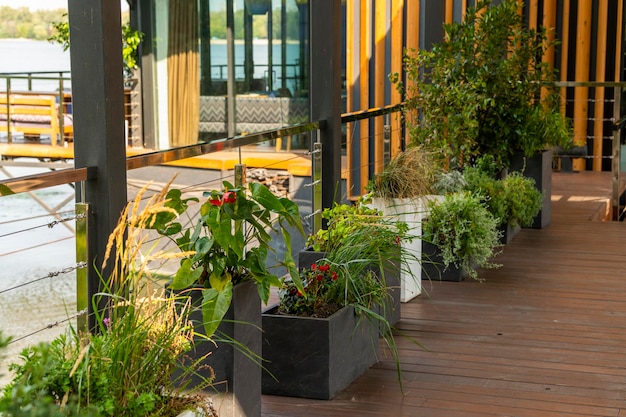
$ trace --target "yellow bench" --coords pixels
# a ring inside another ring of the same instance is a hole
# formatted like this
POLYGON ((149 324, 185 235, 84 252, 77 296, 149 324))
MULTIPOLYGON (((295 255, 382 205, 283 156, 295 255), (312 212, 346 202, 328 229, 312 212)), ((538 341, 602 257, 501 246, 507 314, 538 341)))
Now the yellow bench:
POLYGON ((65 140, 71 141, 73 137, 73 128, 71 115, 59 114, 59 107, 56 101, 56 97, 52 95, 48 96, 42 95, 34 96, 10 95, 7 100, 7 95, 0 95, 0 131, 11 132, 11 133, 20 132, 27 136, 33 136, 50 135, 52 145, 56 146, 58 141, 62 143, 65 140))

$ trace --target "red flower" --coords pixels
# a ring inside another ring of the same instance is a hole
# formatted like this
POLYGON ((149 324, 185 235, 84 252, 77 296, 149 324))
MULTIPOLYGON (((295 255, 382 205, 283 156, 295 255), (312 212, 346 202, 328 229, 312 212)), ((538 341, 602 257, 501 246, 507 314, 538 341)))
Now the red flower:
POLYGON ((219 199, 214 199, 212 198, 208 200, 211 205, 216 206, 222 206, 223 202, 218 198, 219 199))
POLYGON ((330 267, 330 265, 326 264, 319 266, 319 268, 322 272, 326 272, 329 271, 330 267))
POLYGON ((302 297, 303 294, 302 293, 299 289, 297 292, 297 295, 300 297, 302 297))
POLYGON ((334 271, 331 272, 331 277, 333 281, 336 281, 338 277, 337 273, 334 271))
POLYGON ((395 243, 396 245, 400 245, 401 241, 401 240, 400 236, 396 236, 395 239, 395 243))
POLYGON ((311 266, 311 270, 315 271, 317 268, 317 266, 314 262, 311 266))
POLYGON ((236 193, 232 192, 225 192, 223 196, 223 202, 226 203, 234 203, 236 200, 236 193))
POLYGON ((323 279, 325 277, 321 274, 320 274, 316 276, 317 281, 321 282, 323 279))

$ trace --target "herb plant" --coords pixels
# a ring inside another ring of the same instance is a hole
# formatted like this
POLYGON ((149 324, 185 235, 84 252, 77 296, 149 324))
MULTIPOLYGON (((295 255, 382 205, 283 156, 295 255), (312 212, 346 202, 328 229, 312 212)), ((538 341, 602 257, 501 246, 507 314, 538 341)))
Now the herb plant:
POLYGON ((472 278, 478 279, 477 267, 491 268, 499 266, 490 261, 492 257, 496 255, 499 245, 500 233, 497 229, 497 220, 487 209, 479 196, 466 192, 448 194, 442 202, 431 202, 429 218, 423 223, 423 239, 433 244, 440 250, 445 269, 451 265, 460 268, 472 278))

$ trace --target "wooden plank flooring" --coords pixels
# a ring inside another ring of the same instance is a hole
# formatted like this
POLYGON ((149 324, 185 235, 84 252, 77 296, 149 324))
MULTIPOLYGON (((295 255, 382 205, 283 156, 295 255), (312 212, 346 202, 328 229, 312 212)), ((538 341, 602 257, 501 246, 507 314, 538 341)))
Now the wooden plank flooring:
POLYGON ((398 335, 397 340, 402 362, 404 393, 400 390, 393 362, 388 354, 332 401, 320 401, 263 395, 262 408, 264 417, 294 416, 307 417, 338 416, 440 416, 444 417, 499 416, 539 417, 548 416, 626 416, 626 229, 623 223, 595 221, 606 208, 611 187, 610 176, 605 173, 554 174, 553 178, 553 210, 551 226, 541 230, 523 229, 495 260, 504 265, 500 269, 481 271, 485 282, 435 283, 426 284, 428 294, 403 305, 398 330, 420 341, 425 350, 398 335))

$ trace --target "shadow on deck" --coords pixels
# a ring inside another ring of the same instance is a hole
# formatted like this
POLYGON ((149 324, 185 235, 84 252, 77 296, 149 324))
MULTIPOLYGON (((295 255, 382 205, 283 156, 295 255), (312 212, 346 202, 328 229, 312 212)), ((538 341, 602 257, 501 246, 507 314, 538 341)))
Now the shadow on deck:
POLYGON ((397 338, 403 368, 404 394, 400 391, 393 360, 387 355, 331 402, 270 396, 263 396, 262 408, 264 417, 293 416, 431 416, 454 417, 479 416, 626 416, 626 252, 623 246, 625 224, 597 221, 607 206, 611 188, 611 175, 591 173, 553 174, 553 208, 551 225, 541 230, 523 229, 495 261, 504 265, 499 269, 482 271, 483 283, 473 281, 425 283, 428 294, 404 305, 398 329, 422 343, 427 350, 423 350, 401 337, 397 338))

